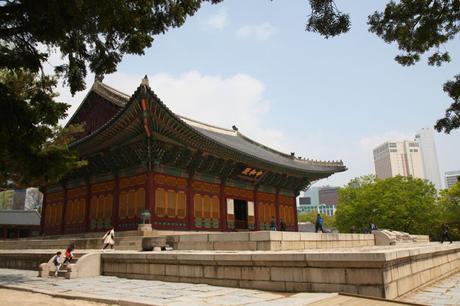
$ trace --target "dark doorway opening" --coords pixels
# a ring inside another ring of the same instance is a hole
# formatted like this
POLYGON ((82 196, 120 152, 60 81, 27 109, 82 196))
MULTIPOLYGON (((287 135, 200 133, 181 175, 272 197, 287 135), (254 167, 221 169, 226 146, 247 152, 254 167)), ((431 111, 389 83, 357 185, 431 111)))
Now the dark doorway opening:
POLYGON ((248 227, 247 223, 248 219, 247 202, 248 201, 235 199, 234 202, 234 207, 235 225, 235 229, 247 229, 248 227))

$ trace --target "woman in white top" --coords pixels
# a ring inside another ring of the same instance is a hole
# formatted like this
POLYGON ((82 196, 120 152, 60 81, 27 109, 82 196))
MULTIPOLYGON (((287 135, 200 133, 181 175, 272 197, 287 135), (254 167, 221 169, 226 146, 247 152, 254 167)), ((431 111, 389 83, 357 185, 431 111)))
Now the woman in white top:
POLYGON ((105 245, 102 250, 106 249, 110 244, 111 249, 113 249, 115 241, 114 240, 115 234, 114 227, 111 228, 111 229, 107 231, 105 235, 104 235, 102 239, 104 239, 104 243, 105 245))

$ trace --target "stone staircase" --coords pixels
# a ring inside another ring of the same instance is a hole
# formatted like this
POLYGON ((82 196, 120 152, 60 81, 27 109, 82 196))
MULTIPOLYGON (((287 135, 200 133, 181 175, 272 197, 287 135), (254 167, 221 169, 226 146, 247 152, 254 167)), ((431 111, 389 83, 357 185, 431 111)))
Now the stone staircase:
MULTIPOLYGON (((76 253, 70 262, 69 262, 64 265, 63 264, 58 272, 58 273, 57 277, 66 278, 70 278, 71 266, 72 265, 76 264, 81 256, 85 255, 81 253, 76 253)), ((51 277, 55 276, 55 271, 49 271, 49 272, 48 276, 51 277)))

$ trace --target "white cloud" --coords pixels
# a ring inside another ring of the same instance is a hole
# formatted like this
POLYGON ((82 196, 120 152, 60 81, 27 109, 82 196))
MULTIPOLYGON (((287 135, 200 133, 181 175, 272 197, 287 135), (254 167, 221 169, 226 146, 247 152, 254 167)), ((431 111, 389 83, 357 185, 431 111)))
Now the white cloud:
POLYGON ((262 41, 268 39, 272 36, 277 32, 277 29, 269 23, 266 22, 258 25, 246 25, 238 29, 236 33, 237 37, 247 39, 254 39, 262 41))
POLYGON ((227 15, 226 11, 222 11, 212 16, 207 19, 206 24, 212 28, 216 29, 221 30, 225 27, 227 20, 227 15))
MULTIPOLYGON (((186 117, 221 127, 231 129, 232 125, 236 125, 241 133, 268 146, 280 148, 284 137, 282 132, 266 127, 265 121, 270 111, 270 102, 264 97, 265 86, 262 82, 246 74, 241 73, 228 77, 224 77, 217 75, 204 75, 196 71, 190 71, 177 76, 166 74, 158 74, 149 76, 150 86, 157 95, 173 112, 186 117)), ((105 77, 104 83, 130 95, 135 91, 143 77, 142 75, 130 75, 120 72, 105 77)), ((62 97, 72 104, 70 115, 74 112, 92 84, 90 77, 87 84, 87 90, 72 98, 66 88, 58 88, 62 93, 62 97)))

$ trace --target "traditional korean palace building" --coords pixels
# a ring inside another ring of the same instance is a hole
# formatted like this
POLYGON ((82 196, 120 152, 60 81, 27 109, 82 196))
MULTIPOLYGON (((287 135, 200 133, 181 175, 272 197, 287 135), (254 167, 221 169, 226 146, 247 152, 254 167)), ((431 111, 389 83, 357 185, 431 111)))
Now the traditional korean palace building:
POLYGON ((275 217, 278 224, 282 218, 287 226, 287 230, 297 231, 296 196, 312 182, 347 169, 342 162, 327 162, 307 160, 279 152, 256 142, 241 134, 235 126, 231 131, 179 116, 171 111, 153 92, 146 77, 131 97, 124 94, 100 82, 96 81, 68 124, 85 123, 85 131, 76 136, 76 140, 69 146, 89 163, 70 174, 59 184, 46 187, 41 225, 43 233, 47 235, 99 231, 114 226, 116 230, 130 230, 137 229, 142 211, 149 210, 152 217, 151 223, 154 229, 222 231, 269 229, 270 220, 275 217))

